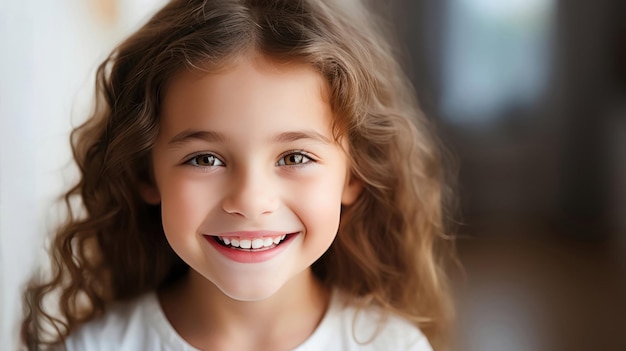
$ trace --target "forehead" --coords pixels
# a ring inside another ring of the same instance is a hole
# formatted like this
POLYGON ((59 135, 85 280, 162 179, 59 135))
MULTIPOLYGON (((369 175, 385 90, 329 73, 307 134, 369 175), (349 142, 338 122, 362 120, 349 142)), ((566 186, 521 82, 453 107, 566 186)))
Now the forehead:
POLYGON ((207 85, 211 82, 214 88, 213 93, 223 92, 225 94, 234 86, 239 89, 247 87, 254 88, 264 86, 264 90, 276 85, 289 86, 304 85, 308 88, 313 88, 310 92, 315 94, 315 98, 320 98, 326 102, 328 101, 328 91, 327 84, 320 73, 311 65, 293 60, 279 60, 260 55, 253 54, 238 56, 232 59, 215 65, 183 69, 175 73, 169 81, 166 87, 164 97, 164 101, 180 98, 181 89, 189 88, 189 86, 202 84, 207 85))
POLYGON ((332 121, 332 114, 328 99, 328 90, 322 76, 310 65, 297 62, 276 61, 260 56, 247 56, 235 60, 230 64, 215 71, 183 70, 175 75, 170 81, 163 97, 161 112, 161 128, 173 133, 185 128, 209 129, 214 130, 230 127, 235 122, 246 123, 240 126, 248 128, 263 127, 268 123, 278 123, 288 126, 307 123, 313 127, 327 129, 332 121))

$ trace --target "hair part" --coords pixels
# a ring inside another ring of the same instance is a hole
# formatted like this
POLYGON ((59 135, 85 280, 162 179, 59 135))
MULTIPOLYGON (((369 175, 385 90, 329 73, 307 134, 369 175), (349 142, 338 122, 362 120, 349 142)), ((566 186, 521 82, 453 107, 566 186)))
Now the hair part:
POLYGON ((426 119, 419 110, 412 87, 396 60, 384 26, 357 1, 255 0, 172 0, 123 43, 99 66, 96 79, 96 106, 90 119, 73 131, 71 138, 72 150, 81 175, 80 181, 64 195, 69 214, 67 223, 58 229, 51 244, 52 274, 49 280, 32 284, 25 292, 27 311, 23 326, 24 338, 34 345, 44 344, 42 323, 47 322, 56 330, 50 343, 60 342, 81 325, 103 314, 113 302, 131 299, 178 279, 189 269, 168 245, 161 224, 160 208, 143 201, 138 189, 140 185, 152 181, 150 152, 159 130, 159 115, 161 100, 170 79, 183 69, 200 70, 208 73, 228 67, 236 59, 251 52, 279 61, 305 63, 315 68, 325 80, 334 117, 333 131, 337 139, 347 138, 353 174, 363 181, 364 190, 353 205, 343 208, 338 235, 331 247, 312 267, 315 274, 326 285, 338 288, 366 304, 371 303, 403 316, 420 328, 437 351, 445 347, 451 318, 450 297, 443 265, 452 245, 445 226, 445 206, 449 193, 443 170, 441 150, 426 119), (57 290, 61 317, 44 308, 43 300, 57 290), (72 211, 72 202, 81 200, 83 212, 72 211))

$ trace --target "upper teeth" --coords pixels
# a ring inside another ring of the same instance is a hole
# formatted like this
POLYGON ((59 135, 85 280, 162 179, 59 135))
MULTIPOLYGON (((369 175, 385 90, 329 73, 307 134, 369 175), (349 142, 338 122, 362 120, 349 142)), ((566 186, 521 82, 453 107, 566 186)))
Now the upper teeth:
POLYGON ((218 237, 224 244, 236 247, 247 249, 256 249, 264 247, 269 247, 280 242, 285 239, 286 235, 281 236, 244 239, 237 237, 218 237))

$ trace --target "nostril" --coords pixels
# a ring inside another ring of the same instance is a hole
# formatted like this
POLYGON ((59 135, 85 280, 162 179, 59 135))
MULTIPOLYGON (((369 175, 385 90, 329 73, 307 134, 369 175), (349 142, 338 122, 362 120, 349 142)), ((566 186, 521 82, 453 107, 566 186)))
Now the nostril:
POLYGON ((263 194, 258 194, 255 196, 241 196, 234 198, 228 198, 223 201, 222 208, 226 213, 236 215, 242 216, 246 218, 253 218, 259 215, 271 214, 279 208, 280 201, 273 195, 263 194))

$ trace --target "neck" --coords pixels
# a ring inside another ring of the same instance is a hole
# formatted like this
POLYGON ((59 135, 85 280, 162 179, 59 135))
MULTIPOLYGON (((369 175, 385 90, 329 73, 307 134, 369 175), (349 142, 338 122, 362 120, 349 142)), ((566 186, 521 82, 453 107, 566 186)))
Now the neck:
POLYGON ((261 301, 239 301, 226 296, 211 282, 193 270, 177 285, 161 292, 159 297, 165 314, 178 333, 193 346, 202 349, 220 349, 222 344, 224 349, 264 349, 273 350, 294 348, 311 335, 321 320, 328 305, 329 293, 313 275, 309 268, 297 276, 293 278, 271 297, 261 301), (246 338, 241 338, 243 330, 246 338))

